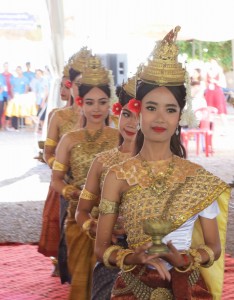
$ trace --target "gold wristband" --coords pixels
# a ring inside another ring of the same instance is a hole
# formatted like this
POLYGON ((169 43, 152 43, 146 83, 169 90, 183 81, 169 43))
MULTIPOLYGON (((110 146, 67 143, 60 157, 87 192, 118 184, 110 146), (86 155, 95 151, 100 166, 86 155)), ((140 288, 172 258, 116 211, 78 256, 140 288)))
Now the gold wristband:
POLYGON ((56 147, 58 143, 55 141, 49 138, 46 138, 45 145, 46 146, 56 147))
POLYGON ((67 168, 69 167, 59 162, 55 159, 53 164, 53 168, 52 169, 56 171, 58 171, 67 172, 69 168, 67 168))
POLYGON ((91 240, 96 240, 96 237, 91 235, 89 231, 86 231, 86 233, 91 240))
POLYGON ((136 268, 136 265, 125 265, 124 262, 125 257, 130 254, 134 253, 134 251, 129 249, 121 249, 117 252, 116 261, 116 265, 124 272, 129 272, 136 268))
POLYGON ((116 268, 116 266, 111 265, 109 262, 109 258, 113 251, 114 252, 115 250, 119 250, 123 248, 122 247, 117 245, 113 245, 109 247, 105 250, 105 251, 103 255, 103 262, 106 267, 112 269, 116 268))
POLYGON ((192 256, 194 261, 193 262, 191 269, 193 270, 199 268, 201 264, 202 260, 201 254, 196 250, 198 249, 191 249, 191 247, 189 250, 189 254, 192 256))
POLYGON ((82 228, 85 232, 86 231, 90 230, 90 226, 92 222, 92 221, 91 217, 90 219, 88 219, 83 223, 82 228))
POLYGON ((191 261, 191 262, 188 266, 187 268, 183 268, 175 267, 174 268, 177 272, 184 273, 185 273, 191 270, 193 265, 193 261, 191 261))
POLYGON ((85 200, 92 201, 97 201, 98 197, 98 196, 90 192, 84 188, 81 193, 80 195, 80 199, 81 198, 85 200))
POLYGON ((62 195, 65 199, 69 201, 73 201, 74 199, 74 197, 72 197, 72 193, 78 190, 77 189, 75 186, 71 185, 66 185, 62 190, 62 195))
POLYGON ((204 250, 207 253, 209 257, 209 261, 207 263, 203 264, 201 264, 201 267, 208 268, 213 265, 215 259, 213 250, 209 247, 206 245, 201 245, 197 248, 200 249, 204 250))
POLYGON ((55 157, 53 156, 48 159, 48 163, 47 163, 50 168, 54 167, 53 166, 54 160, 55 162, 55 157))
POLYGON ((107 200, 107 199, 102 198, 100 203, 99 206, 99 212, 101 215, 112 214, 118 214, 119 212, 119 203, 107 200))

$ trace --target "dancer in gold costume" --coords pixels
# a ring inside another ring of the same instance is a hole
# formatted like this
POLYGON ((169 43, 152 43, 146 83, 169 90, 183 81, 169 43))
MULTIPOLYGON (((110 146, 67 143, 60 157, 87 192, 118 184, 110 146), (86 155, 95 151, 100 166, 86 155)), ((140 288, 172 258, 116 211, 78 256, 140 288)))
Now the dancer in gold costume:
POLYGON ((103 261, 107 267, 121 269, 113 288, 111 299, 124 299, 128 300, 143 299, 221 299, 224 264, 224 258, 228 202, 230 195, 230 189, 227 184, 200 166, 185 159, 185 152, 180 140, 180 128, 185 125, 191 126, 195 124, 189 94, 189 84, 188 75, 177 60, 178 48, 175 42, 180 27, 176 27, 156 46, 148 63, 142 69, 136 95, 137 100, 128 105, 131 110, 140 110, 140 124, 141 130, 138 135, 136 156, 118 165, 111 167, 105 178, 99 209, 99 216, 95 249, 98 259, 103 261), (123 217, 124 228, 127 235, 128 249, 124 249, 116 245, 111 244, 113 229, 119 214, 123 217))
MULTIPOLYGON (((76 213, 76 219, 78 224, 91 238, 95 238, 97 219, 92 217, 92 210, 98 206, 100 197, 101 190, 104 178, 110 166, 111 166, 127 159, 132 155, 134 148, 138 123, 139 125, 138 115, 128 109, 128 102, 133 98, 135 98, 136 86, 136 75, 133 78, 129 79, 127 83, 122 85, 121 91, 119 95, 119 102, 114 104, 112 110, 115 115, 119 117, 119 123, 118 125, 120 138, 119 139, 119 146, 108 151, 103 152, 97 155, 90 168, 83 192, 82 191, 76 213)), ((117 275, 117 270, 111 270, 106 268, 101 262, 97 262, 93 274, 92 297, 91 295, 92 300, 104 299, 110 299, 111 288, 117 275)), ((118 236, 117 244, 126 245, 126 239, 123 231, 119 228, 113 232, 118 236)))
POLYGON ((78 226, 75 219, 75 213, 80 193, 84 185, 90 165, 96 154, 114 148, 118 143, 118 130, 108 126, 108 119, 110 104, 110 100, 109 71, 102 66, 100 60, 97 56, 92 56, 87 61, 87 67, 83 70, 81 84, 79 87, 79 93, 80 97, 76 99, 77 103, 81 106, 84 117, 84 128, 65 134, 59 143, 56 152, 56 157, 53 166, 52 184, 56 191, 63 195, 68 202, 68 213, 65 224, 65 235, 68 253, 68 265, 71 276, 71 287, 69 299, 89 300, 90 296, 92 277, 92 271, 96 260, 94 254, 94 241, 89 238, 78 226), (69 176, 65 177, 69 169, 69 176))
MULTIPOLYGON (((60 206, 59 204, 60 194, 53 189, 51 185, 50 185, 43 212, 43 216, 42 229, 39 244, 38 251, 46 256, 50 256, 55 267, 52 273, 52 276, 57 276, 59 272, 57 265, 57 259, 59 247, 60 235, 60 226, 59 222, 60 218, 64 213, 59 211, 60 206)), ((56 147, 63 134, 72 130, 75 128, 79 128, 81 123, 80 108, 76 103, 71 104, 69 99, 66 106, 62 108, 58 108, 53 110, 49 121, 47 137, 45 142, 44 151, 44 159, 51 169, 54 160, 56 147)), ((73 102, 73 98, 71 94, 76 97, 78 96, 78 88, 77 84, 81 76, 81 72, 85 66, 85 60, 91 55, 91 51, 84 47, 81 50, 72 56, 64 68, 62 81, 61 82, 61 97, 71 98, 73 102)), ((63 276, 64 271, 66 268, 61 264, 60 266, 61 276, 63 276)), ((63 205, 61 205, 62 209, 63 205)))

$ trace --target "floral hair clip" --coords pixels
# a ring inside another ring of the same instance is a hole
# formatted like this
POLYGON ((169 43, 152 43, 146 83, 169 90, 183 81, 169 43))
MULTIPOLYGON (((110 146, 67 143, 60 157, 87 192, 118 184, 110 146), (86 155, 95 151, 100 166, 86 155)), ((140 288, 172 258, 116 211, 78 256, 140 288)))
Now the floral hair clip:
POLYGON ((122 110, 122 105, 121 104, 117 102, 117 103, 114 104, 112 108, 112 110, 115 116, 116 115, 120 115, 120 114, 122 110))
POLYGON ((83 106, 83 98, 79 96, 75 98, 75 101, 78 106, 83 106))
POLYGON ((65 82, 65 86, 68 88, 71 88, 72 86, 72 84, 70 80, 68 80, 65 82))
POLYGON ((137 100, 134 98, 133 98, 129 101, 128 106, 128 107, 131 111, 136 113, 139 114, 141 110, 141 101, 137 100))

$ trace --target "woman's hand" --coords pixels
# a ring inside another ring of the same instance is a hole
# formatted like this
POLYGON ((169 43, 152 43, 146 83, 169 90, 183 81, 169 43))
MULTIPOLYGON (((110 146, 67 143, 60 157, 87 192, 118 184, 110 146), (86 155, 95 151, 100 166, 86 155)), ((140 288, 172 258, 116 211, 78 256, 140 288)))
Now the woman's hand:
POLYGON ((152 254, 154 255, 147 254, 147 250, 152 246, 152 241, 148 243, 143 245, 137 248, 134 253, 129 255, 126 257, 124 262, 127 264, 132 265, 138 264, 143 265, 148 265, 154 267, 158 272, 160 276, 163 280, 167 280, 170 281, 171 277, 170 273, 167 269, 165 264, 161 258, 160 260, 159 254, 152 254))
POLYGON ((159 255, 157 256, 163 259, 172 265, 172 266, 177 267, 183 267, 187 265, 189 265, 190 261, 189 261, 190 259, 188 257, 187 262, 188 260, 187 264, 185 260, 183 257, 182 253, 176 249, 173 245, 171 241, 170 240, 167 244, 169 251, 170 252, 164 253, 157 254, 159 255))

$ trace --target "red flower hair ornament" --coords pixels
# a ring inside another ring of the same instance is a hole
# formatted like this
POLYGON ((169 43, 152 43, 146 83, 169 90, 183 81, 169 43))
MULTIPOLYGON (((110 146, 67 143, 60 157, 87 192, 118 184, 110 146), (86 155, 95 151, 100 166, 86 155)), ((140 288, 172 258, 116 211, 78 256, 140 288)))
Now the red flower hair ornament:
POLYGON ((141 109, 141 101, 137 100, 134 98, 133 98, 129 100, 128 106, 129 110, 138 114, 140 113, 141 109))
POLYGON ((114 104, 112 108, 112 113, 113 111, 114 115, 120 115, 120 114, 122 110, 122 105, 121 104, 117 102, 117 103, 114 104))
POLYGON ((78 106, 83 106, 83 98, 79 96, 75 98, 75 101, 78 106))
POLYGON ((70 80, 66 80, 65 85, 67 88, 71 88, 72 86, 72 84, 70 80))

